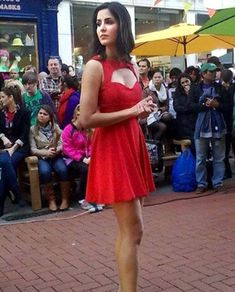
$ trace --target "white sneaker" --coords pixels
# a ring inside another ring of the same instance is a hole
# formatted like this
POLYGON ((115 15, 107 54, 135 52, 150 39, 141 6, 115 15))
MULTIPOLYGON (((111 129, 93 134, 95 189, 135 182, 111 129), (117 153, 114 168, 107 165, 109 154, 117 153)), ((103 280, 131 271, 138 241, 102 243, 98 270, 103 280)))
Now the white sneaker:
POLYGON ((99 212, 103 210, 103 207, 100 205, 94 205, 93 207, 89 209, 89 210, 90 213, 94 213, 99 212))
POLYGON ((79 205, 83 205, 85 201, 85 199, 81 199, 83 200, 79 200, 78 203, 79 205))
POLYGON ((89 203, 84 200, 85 201, 81 204, 81 208, 84 210, 91 210, 89 209, 93 208, 95 207, 93 205, 89 203))

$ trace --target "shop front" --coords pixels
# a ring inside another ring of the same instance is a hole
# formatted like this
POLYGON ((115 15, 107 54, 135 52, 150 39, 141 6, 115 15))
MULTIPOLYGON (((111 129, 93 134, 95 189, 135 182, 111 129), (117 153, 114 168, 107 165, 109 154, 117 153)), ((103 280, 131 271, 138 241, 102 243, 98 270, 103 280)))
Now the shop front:
POLYGON ((47 64, 47 60, 50 55, 58 55, 58 38, 57 15, 58 4, 62 1, 60 0, 0 0, 0 72, 7 74, 10 70, 15 69, 22 73, 25 65, 32 65, 36 67, 39 72, 46 69, 47 64))

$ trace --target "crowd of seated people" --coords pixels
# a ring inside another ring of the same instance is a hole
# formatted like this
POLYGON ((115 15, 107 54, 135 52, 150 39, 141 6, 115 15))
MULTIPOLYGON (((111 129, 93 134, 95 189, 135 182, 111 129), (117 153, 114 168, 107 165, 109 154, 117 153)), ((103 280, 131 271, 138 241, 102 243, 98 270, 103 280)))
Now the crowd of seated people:
POLYGON ((91 139, 91 132, 88 133, 79 126, 79 110, 78 106, 80 98, 80 82, 74 71, 74 66, 61 65, 59 57, 53 56, 48 59, 48 68, 49 74, 43 72, 40 77, 35 68, 31 66, 27 66, 19 81, 10 77, 6 80, 2 80, 0 91, 0 103, 1 107, 0 112, 0 217, 4 212, 4 205, 6 197, 9 196, 13 201, 21 206, 25 206, 25 202, 18 183, 17 174, 17 169, 27 156, 34 155, 38 157, 38 170, 42 194, 46 194, 49 211, 66 210, 70 207, 71 187, 71 179, 69 174, 73 168, 74 175, 80 178, 79 186, 75 198, 82 206, 85 210, 101 211, 103 206, 98 206, 85 201, 86 180, 88 171, 90 150, 87 152, 87 144, 91 139), (56 173, 59 178, 60 186, 60 199, 55 193, 55 187, 52 182, 52 173, 56 173), (65 130, 63 137, 65 144, 63 148, 62 135, 65 130), (75 151, 67 151, 72 148, 73 146, 75 151))
MULTIPOLYGON (((197 186, 196 193, 200 194, 206 191, 208 186, 207 167, 207 163, 208 159, 212 161, 213 171, 211 180, 214 191, 220 191, 223 187, 223 179, 232 177, 232 172, 229 160, 231 145, 235 151, 235 125, 234 121, 235 113, 234 107, 235 79, 233 70, 224 69, 217 57, 213 56, 200 67, 189 66, 183 73, 179 68, 172 68, 166 78, 165 82, 162 81, 162 73, 157 69, 152 71, 150 65, 148 70, 154 74, 149 80, 148 86, 143 89, 143 97, 151 95, 158 108, 160 108, 159 101, 164 100, 164 106, 167 106, 167 114, 172 115, 167 117, 167 121, 163 125, 164 115, 164 110, 150 115, 145 124, 141 121, 142 128, 145 129, 144 134, 148 134, 158 143, 164 141, 165 153, 169 150, 174 151, 174 147, 171 142, 172 139, 187 139, 191 140, 191 150, 195 157, 196 161, 196 173, 197 186)), ((139 69, 140 73, 144 70, 141 66, 139 69)), ((137 64, 143 64, 141 59, 137 64)))
MULTIPOLYGON (((70 205, 71 189, 71 173, 79 175, 80 181, 77 190, 76 198, 84 209, 95 208, 100 210, 103 206, 95 206, 85 201, 85 191, 91 151, 91 130, 85 130, 80 127, 79 120, 80 85, 73 66, 68 66, 62 63, 59 57, 51 56, 48 61, 48 74, 43 71, 40 77, 35 68, 27 65, 21 79, 11 78, 1 81, 0 102, 1 107, 0 116, 0 215, 3 215, 5 198, 8 196, 21 206, 25 205, 17 180, 17 168, 27 155, 36 155, 38 159, 39 176, 42 189, 47 196, 49 209, 52 211, 68 209, 70 205), (58 208, 54 187, 52 183, 52 171, 60 177, 60 204, 58 208), (10 173, 10 177, 5 175, 5 168, 10 173)), ((208 63, 203 64, 201 68, 190 66, 183 72, 178 68, 172 68, 166 76, 165 80, 162 72, 158 69, 152 70, 148 59, 142 59, 138 62, 141 86, 143 90, 143 97, 152 96, 157 110, 146 119, 141 121, 145 135, 149 135, 160 147, 164 146, 165 154, 175 152, 172 139, 191 139, 191 150, 196 159, 196 176, 198 187, 196 191, 199 194, 207 190, 207 183, 206 160, 213 159, 213 168, 212 185, 215 191, 219 191, 223 185, 223 179, 231 177, 232 173, 229 161, 231 146, 235 152, 235 112, 233 103, 235 90, 234 76, 231 70, 223 69, 216 57, 212 57, 208 63)))

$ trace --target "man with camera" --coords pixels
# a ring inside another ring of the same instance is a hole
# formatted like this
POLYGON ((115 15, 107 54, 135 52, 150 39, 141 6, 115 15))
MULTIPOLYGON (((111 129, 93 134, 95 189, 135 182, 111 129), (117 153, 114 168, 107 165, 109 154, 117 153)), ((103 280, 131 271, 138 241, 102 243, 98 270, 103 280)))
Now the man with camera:
POLYGON ((203 79, 196 89, 199 97, 200 111, 197 118, 194 137, 195 137, 196 159, 196 173, 197 187, 196 194, 203 194, 207 189, 208 185, 207 170, 207 166, 206 164, 208 159, 212 160, 213 172, 211 180, 214 191, 221 191, 223 183, 224 171, 225 145, 226 124, 224 119, 224 115, 228 110, 229 105, 228 100, 228 94, 222 85, 215 82, 217 66, 212 63, 204 63, 201 68, 202 77, 203 79))

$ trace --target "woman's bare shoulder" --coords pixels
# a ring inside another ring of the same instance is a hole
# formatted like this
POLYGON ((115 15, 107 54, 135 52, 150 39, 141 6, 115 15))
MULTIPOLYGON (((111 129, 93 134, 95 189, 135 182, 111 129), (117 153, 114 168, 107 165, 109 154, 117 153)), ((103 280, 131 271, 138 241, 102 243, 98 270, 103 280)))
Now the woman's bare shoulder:
POLYGON ((93 59, 90 60, 86 63, 85 68, 87 70, 102 70, 102 65, 100 61, 93 59))
POLYGON ((99 61, 95 60, 91 59, 93 60, 90 60, 86 63, 83 74, 83 81, 92 79, 92 83, 93 82, 98 79, 102 79, 103 71, 102 65, 99 61), (94 78, 95 76, 95 80, 94 78))

